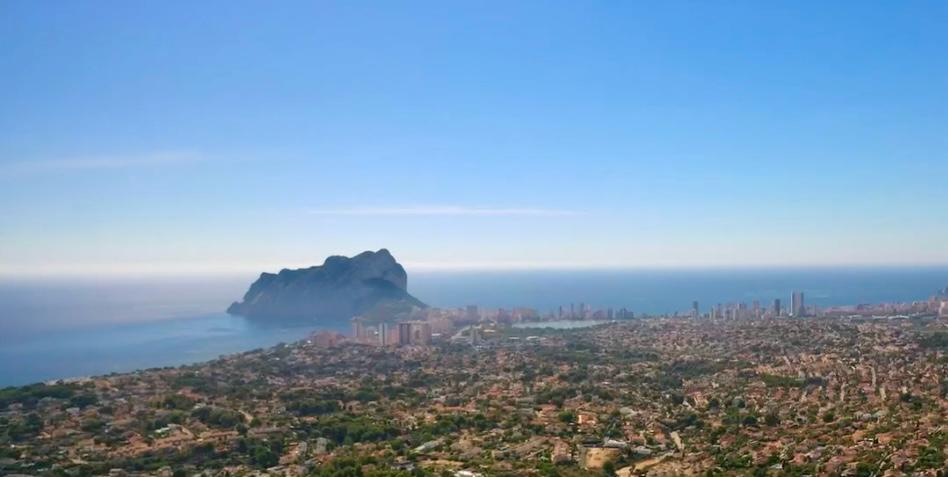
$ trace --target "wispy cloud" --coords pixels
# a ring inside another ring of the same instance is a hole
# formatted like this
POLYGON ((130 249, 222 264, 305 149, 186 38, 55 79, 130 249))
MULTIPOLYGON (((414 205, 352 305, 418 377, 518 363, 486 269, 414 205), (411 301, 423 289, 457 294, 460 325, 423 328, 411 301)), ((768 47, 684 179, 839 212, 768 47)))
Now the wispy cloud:
POLYGON ((551 217, 579 215, 579 212, 570 210, 520 207, 482 207, 436 205, 430 206, 378 207, 356 207, 321 209, 314 209, 309 211, 312 215, 333 216, 465 216, 506 217, 518 216, 525 217, 551 217))
POLYGON ((131 155, 85 156, 70 158, 15 161, 6 163, 0 162, 0 174, 7 175, 28 174, 61 173, 75 171, 105 169, 116 169, 196 162, 204 159, 201 155, 190 152, 160 152, 156 153, 131 155))

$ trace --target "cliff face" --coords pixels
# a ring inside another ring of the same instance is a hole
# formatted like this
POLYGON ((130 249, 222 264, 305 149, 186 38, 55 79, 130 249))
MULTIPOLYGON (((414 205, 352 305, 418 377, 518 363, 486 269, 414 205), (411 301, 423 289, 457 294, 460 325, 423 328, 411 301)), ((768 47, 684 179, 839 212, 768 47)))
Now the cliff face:
POLYGON ((230 314, 272 321, 307 321, 318 322, 347 320, 379 305, 400 304, 422 307, 426 306, 407 292, 407 275, 404 269, 385 248, 375 252, 367 251, 353 257, 333 256, 326 259, 323 265, 294 270, 283 269, 278 274, 264 273, 252 284, 241 302, 235 302, 226 310, 230 314))

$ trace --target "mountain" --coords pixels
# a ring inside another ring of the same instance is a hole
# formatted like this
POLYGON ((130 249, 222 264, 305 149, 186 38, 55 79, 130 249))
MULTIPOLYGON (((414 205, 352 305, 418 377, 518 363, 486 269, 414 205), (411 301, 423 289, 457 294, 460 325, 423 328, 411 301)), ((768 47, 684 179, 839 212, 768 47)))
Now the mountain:
POLYGON ((285 269, 276 274, 264 273, 252 284, 241 302, 235 302, 226 310, 230 314, 268 321, 321 322, 340 322, 372 310, 394 308, 427 307, 407 292, 407 273, 386 248, 375 252, 367 251, 353 257, 331 256, 320 266, 293 270, 285 269))

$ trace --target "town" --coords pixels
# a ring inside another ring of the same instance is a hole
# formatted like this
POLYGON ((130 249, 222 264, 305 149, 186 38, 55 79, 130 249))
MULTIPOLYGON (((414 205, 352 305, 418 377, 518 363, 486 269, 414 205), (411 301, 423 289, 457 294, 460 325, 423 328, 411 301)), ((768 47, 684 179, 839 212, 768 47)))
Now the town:
MULTIPOLYGON (((594 309, 584 303, 572 303, 542 315, 536 309, 524 308, 483 310, 475 305, 453 309, 411 307, 407 309, 393 309, 382 306, 366 315, 353 317, 350 341, 368 345, 428 345, 435 339, 451 336, 456 340, 465 336, 474 344, 483 332, 495 332, 494 327, 520 324, 571 321, 590 321, 597 322, 636 319, 635 312, 624 308, 594 309)), ((849 306, 818 307, 806 306, 804 292, 794 291, 790 294, 789 308, 782 307, 780 298, 774 299, 770 307, 763 308, 759 301, 722 304, 718 303, 703 314, 698 301, 694 301, 689 311, 655 316, 640 314, 640 318, 690 318, 696 320, 752 320, 813 317, 822 318, 889 318, 894 317, 917 318, 948 317, 948 286, 926 300, 903 303, 862 304, 849 306)), ((313 335, 312 340, 322 346, 336 345, 348 338, 339 333, 324 332, 313 335)))
POLYGON ((242 353, 199 364, 45 383, 0 390, 0 472, 11 475, 92 476, 210 476, 269 475, 294 476, 599 476, 753 475, 758 476, 944 476, 948 441, 948 289, 925 301, 819 309, 805 306, 803 293, 792 293, 790 307, 731 304, 658 316, 569 305, 543 316, 532 310, 416 309, 395 321, 355 316, 352 336, 321 331, 300 342, 242 353), (566 329, 524 325, 565 320, 587 323, 566 329))

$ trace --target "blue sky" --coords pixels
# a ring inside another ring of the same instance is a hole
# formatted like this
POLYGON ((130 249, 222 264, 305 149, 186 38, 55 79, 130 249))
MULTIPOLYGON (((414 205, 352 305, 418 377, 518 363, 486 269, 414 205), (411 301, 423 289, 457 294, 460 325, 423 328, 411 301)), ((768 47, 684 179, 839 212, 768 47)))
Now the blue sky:
POLYGON ((4 1, 0 8, 0 274, 209 273, 269 269, 319 263, 327 255, 388 247, 402 262, 417 268, 504 268, 948 264, 948 28, 948 5, 941 2, 109 2, 4 1))

